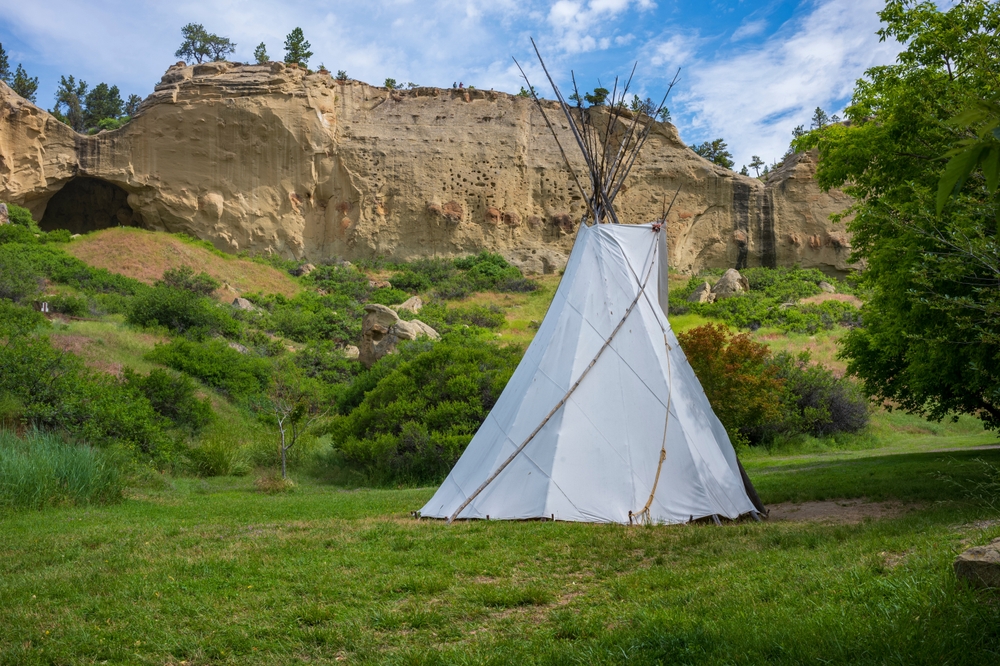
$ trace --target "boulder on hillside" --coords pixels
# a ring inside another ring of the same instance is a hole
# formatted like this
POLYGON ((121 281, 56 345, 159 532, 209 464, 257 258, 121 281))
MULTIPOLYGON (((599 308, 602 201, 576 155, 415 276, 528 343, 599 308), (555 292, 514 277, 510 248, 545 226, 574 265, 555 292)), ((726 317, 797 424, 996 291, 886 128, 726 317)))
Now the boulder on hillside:
POLYGON ((345 357, 351 360, 358 360, 360 353, 359 347, 352 345, 346 345, 343 350, 345 357))
POLYGON ((234 307, 240 310, 247 311, 254 311, 258 310, 257 306, 256 306, 246 298, 238 297, 231 303, 234 307))
POLYGON ((9 223, 9 213, 8 208, 6 203, 0 203, 0 225, 4 225, 9 223))
POLYGON ((291 271, 291 274, 298 277, 302 277, 307 275, 314 271, 316 267, 312 263, 307 263, 291 271))
POLYGON ((818 286, 823 292, 828 293, 835 293, 836 289, 833 285, 826 281, 819 281, 818 286))
POLYGON ((716 300, 735 296, 749 291, 749 284, 746 278, 741 275, 736 269, 728 269, 713 287, 711 291, 716 300))
POLYGON ((701 303, 712 302, 715 300, 715 296, 712 292, 712 286, 706 281, 705 281, 700 285, 688 296, 687 301, 701 303))
POLYGON ((957 557, 953 565, 956 576, 960 579, 965 580, 975 587, 1000 589, 1000 538, 996 538, 988 545, 970 548, 957 557))
POLYGON ((422 309, 423 303, 422 299, 418 296, 413 296, 394 308, 398 311, 408 311, 416 314, 422 309))
POLYGON ((384 280, 369 280, 369 286, 371 289, 392 288, 392 284, 388 281, 384 280))
POLYGON ((365 313, 362 323, 362 336, 359 348, 358 360, 366 367, 370 367, 379 359, 395 350, 399 340, 413 340, 425 336, 435 340, 440 337, 436 330, 419 320, 407 321, 401 320, 394 309, 378 304, 367 304, 365 308, 365 313))

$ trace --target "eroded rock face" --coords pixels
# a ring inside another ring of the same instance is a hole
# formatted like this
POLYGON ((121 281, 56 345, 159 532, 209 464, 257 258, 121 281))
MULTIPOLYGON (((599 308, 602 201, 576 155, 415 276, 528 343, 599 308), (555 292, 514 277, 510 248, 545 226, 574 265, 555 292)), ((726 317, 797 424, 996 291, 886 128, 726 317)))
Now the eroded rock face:
MULTIPOLYGON (((533 100, 491 91, 421 88, 392 91, 276 63, 246 66, 223 62, 172 66, 129 124, 117 131, 84 137, 0 84, 0 198, 25 205, 43 221, 55 195, 77 179, 90 178, 114 187, 98 197, 93 183, 79 190, 99 203, 85 227, 109 220, 197 236, 227 251, 249 250, 316 262, 330 258, 457 256, 488 249, 500 253, 529 273, 552 273, 564 266, 583 212, 583 201, 533 100)), ((637 223, 654 221, 681 186, 668 220, 671 266, 684 273, 711 267, 799 265, 833 271, 846 270, 850 239, 826 218, 850 203, 841 192, 822 193, 814 183, 815 157, 794 156, 764 184, 709 163, 686 147, 671 124, 657 124, 616 203, 621 219, 637 223)), ((573 144, 567 125, 556 122, 564 146, 573 144)), ((582 174, 582 158, 572 150, 569 157, 582 174)))

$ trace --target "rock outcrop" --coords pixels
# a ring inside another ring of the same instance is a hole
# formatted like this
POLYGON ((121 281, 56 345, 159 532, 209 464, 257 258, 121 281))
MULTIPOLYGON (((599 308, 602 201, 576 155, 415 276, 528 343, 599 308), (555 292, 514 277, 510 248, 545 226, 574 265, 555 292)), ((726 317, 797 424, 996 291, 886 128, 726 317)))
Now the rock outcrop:
POLYGON ((747 279, 734 269, 730 268, 723 275, 715 285, 711 289, 713 300, 717 300, 732 297, 749 291, 749 284, 747 279))
POLYGON ((395 351, 397 345, 400 340, 413 340, 425 336, 435 340, 440 338, 438 332, 427 324, 418 320, 407 321, 400 319, 396 311, 386 306, 378 304, 369 304, 365 306, 365 314, 362 321, 362 337, 359 347, 358 360, 366 367, 370 367, 380 358, 395 351))
MULTIPOLYGON (((131 225, 197 236, 224 250, 266 252, 312 262, 332 258, 455 256, 487 249, 501 253, 528 272, 555 272, 565 264, 584 204, 538 109, 530 99, 491 91, 427 88, 393 91, 277 63, 254 65, 217 62, 171 66, 132 120, 121 129, 83 137, 0 82, 0 198, 27 206, 45 228, 69 228, 74 234, 102 226, 131 225)), ((813 181, 814 156, 794 156, 765 184, 709 163, 684 146, 674 125, 657 124, 615 203, 623 220, 652 222, 681 187, 668 220, 671 266, 684 273, 711 267, 799 265, 837 272, 848 268, 849 238, 827 219, 849 203, 841 192, 822 193, 813 181)), ((564 146, 574 143, 553 102, 547 102, 564 146)), ((571 150, 570 157, 581 174, 581 157, 571 150)))
POLYGON ((967 581, 973 586, 1000 589, 1000 538, 996 538, 988 545, 970 548, 958 556, 953 564, 954 570, 957 577, 967 581))

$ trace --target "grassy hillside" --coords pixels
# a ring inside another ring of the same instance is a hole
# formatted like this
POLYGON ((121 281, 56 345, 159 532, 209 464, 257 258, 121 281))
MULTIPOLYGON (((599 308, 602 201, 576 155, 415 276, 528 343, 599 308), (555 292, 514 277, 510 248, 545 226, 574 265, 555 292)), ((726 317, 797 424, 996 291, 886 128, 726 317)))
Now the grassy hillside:
POLYGON ((187 240, 175 235, 124 227, 106 229, 83 236, 66 245, 67 252, 90 265, 124 275, 151 284, 162 277, 165 270, 187 266, 198 272, 204 272, 222 283, 223 287, 216 292, 217 298, 230 301, 237 296, 249 292, 272 293, 292 297, 301 291, 300 285, 285 272, 263 264, 218 252, 204 242, 187 240))

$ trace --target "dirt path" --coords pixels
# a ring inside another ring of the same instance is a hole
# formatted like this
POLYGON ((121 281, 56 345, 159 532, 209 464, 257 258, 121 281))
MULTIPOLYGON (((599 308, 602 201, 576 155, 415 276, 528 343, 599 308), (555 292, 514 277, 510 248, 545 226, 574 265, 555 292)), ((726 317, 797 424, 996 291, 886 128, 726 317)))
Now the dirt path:
POLYGON ((853 499, 849 500, 813 501, 798 503, 785 502, 768 505, 769 512, 768 521, 811 522, 854 523, 862 522, 866 519, 880 519, 895 518, 908 512, 919 509, 921 505, 898 502, 870 502, 863 499, 853 499))

